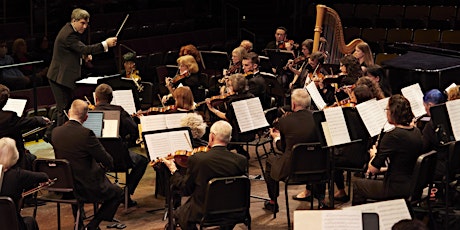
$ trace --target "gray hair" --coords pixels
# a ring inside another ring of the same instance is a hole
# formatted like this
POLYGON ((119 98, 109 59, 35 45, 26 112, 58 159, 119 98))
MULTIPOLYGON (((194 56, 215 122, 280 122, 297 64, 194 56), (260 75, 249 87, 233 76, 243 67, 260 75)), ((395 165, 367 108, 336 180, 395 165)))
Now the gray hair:
POLYGON ((19 153, 16 147, 16 143, 15 140, 7 137, 4 137, 0 139, 0 164, 3 165, 3 171, 7 171, 10 168, 15 165, 19 158, 19 153))
POLYGON ((298 88, 300 89, 294 89, 291 95, 291 100, 297 105, 303 108, 308 109, 310 108, 311 104, 311 98, 309 93, 304 89, 298 88))
POLYGON ((205 134, 207 125, 204 121, 202 116, 196 113, 189 113, 184 117, 182 118, 180 123, 182 127, 190 127, 193 138, 200 138, 205 134))
POLYGON ((211 126, 210 131, 210 133, 214 133, 219 141, 226 143, 229 143, 231 139, 232 127, 227 121, 225 121, 221 120, 216 122, 211 126))

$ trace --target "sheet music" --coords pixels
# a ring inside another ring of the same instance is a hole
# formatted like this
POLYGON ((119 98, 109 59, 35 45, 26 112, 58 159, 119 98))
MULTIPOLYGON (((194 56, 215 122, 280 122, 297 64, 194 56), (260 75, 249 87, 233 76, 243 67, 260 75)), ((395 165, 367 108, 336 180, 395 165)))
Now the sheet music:
POLYGON ((258 97, 237 101, 232 103, 239 127, 241 132, 251 131, 252 130, 265 127, 269 125, 265 117, 262 106, 258 97))
POLYGON ((417 83, 403 88, 402 87, 401 91, 404 97, 406 97, 410 103, 410 105, 415 117, 418 118, 426 114, 426 111, 423 104, 423 96, 424 96, 419 84, 417 83))
POLYGON ((126 111, 130 114, 132 114, 136 113, 136 110, 133 95, 131 90, 115 90, 117 91, 113 91, 113 96, 112 103, 110 104, 119 105, 126 111))
POLYGON ((186 116, 186 113, 175 113, 171 114, 162 114, 143 116, 140 117, 140 122, 142 126, 142 129, 144 132, 151 131, 159 130, 176 128, 181 127, 180 123, 182 118, 186 116))
POLYGON ((191 151, 193 146, 190 146, 191 140, 188 130, 179 130, 177 131, 163 132, 145 135, 145 139, 144 140, 146 144, 148 151, 150 159, 153 160, 158 158, 165 157, 169 154, 174 154, 178 150, 184 150, 191 151))
POLYGON ((100 112, 94 112, 88 113, 88 117, 87 119, 82 125, 87 128, 92 130, 95 133, 96 137, 102 137, 103 123, 104 114, 101 110, 100 112))
POLYGON ((27 100, 28 99, 17 99, 9 98, 6 103, 4 107, 3 106, 3 111, 11 111, 16 112, 17 116, 20 117, 23 115, 25 106, 26 106, 27 100))
POLYGON ((307 85, 306 89, 309 93, 311 97, 311 98, 316 105, 319 110, 321 110, 326 106, 326 102, 325 104, 324 100, 318 90, 314 82, 312 81, 307 85))
POLYGON ((112 74, 114 75, 99 76, 93 77, 89 77, 76 81, 77 84, 82 84, 97 85, 97 81, 100 79, 112 77, 120 75, 118 74, 112 74))
POLYGON ((379 134, 380 134, 382 127, 387 123, 387 119, 385 111, 380 107, 379 103, 376 99, 372 99, 365 102, 356 105, 356 107, 360 116, 363 121, 363 122, 371 137, 375 136, 379 134))
POLYGON ((348 131, 347 124, 346 124, 342 109, 341 107, 332 107, 334 108, 329 108, 324 110, 324 112, 328 126, 331 137, 332 143, 332 145, 327 145, 330 146, 338 145, 346 143, 351 142, 351 140, 348 131))
POLYGON ((357 210, 320 210, 322 211, 314 210, 295 210, 294 213, 294 229, 313 230, 317 230, 321 229, 328 230, 350 230, 363 229, 362 222, 362 215, 361 211, 357 210))
POLYGON ((380 229, 383 230, 391 230, 391 227, 397 222, 403 219, 412 219, 404 199, 398 199, 396 200, 392 200, 379 202, 360 205, 347 207, 343 208, 343 210, 361 210, 361 212, 374 212, 379 215, 380 229))
POLYGON ((448 94, 448 92, 451 88, 455 88, 457 85, 454 83, 452 83, 452 84, 448 86, 445 90, 445 92, 447 92, 448 94))
POLYGON ((453 133, 454 136, 456 141, 460 140, 460 115, 459 117, 460 111, 460 100, 458 99, 456 100, 448 101, 446 102, 446 106, 449 117, 450 120, 453 133))
POLYGON ((102 137, 108 137, 106 138, 114 137, 118 137, 118 120, 114 120, 104 119, 104 126, 102 132, 102 137))

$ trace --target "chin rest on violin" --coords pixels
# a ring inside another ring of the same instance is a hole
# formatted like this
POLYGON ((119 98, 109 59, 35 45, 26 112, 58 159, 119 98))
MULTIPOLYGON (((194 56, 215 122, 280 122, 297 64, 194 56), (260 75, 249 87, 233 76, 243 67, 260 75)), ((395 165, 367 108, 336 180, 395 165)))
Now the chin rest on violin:
MULTIPOLYGON (((195 147, 192 151, 182 150, 178 150, 173 153, 175 154, 171 154, 166 157, 164 157, 168 160, 174 159, 175 163, 180 166, 185 168, 187 167, 188 157, 193 155, 198 152, 206 152, 210 150, 211 148, 207 146, 201 146, 196 148, 195 147)), ((160 158, 157 159, 152 161, 151 160, 150 165, 153 167, 159 163, 162 162, 160 158)))

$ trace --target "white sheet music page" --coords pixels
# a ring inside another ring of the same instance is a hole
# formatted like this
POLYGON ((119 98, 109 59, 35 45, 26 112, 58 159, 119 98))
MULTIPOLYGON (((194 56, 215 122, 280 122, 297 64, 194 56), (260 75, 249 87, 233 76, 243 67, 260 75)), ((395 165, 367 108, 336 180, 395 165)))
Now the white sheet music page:
POLYGON ((111 104, 119 105, 123 107, 123 109, 129 113, 129 114, 133 114, 136 113, 136 110, 133 95, 131 90, 115 90, 117 91, 113 91, 113 99, 111 104))
POLYGON ((338 145, 346 143, 351 142, 347 127, 343 113, 342 108, 340 107, 335 107, 331 108, 328 108, 324 110, 325 117, 328 124, 329 130, 331 136, 332 142, 332 146, 338 145))
POLYGON ((232 102, 232 103, 237 121, 240 129, 240 132, 244 132, 268 126, 269 125, 265 117, 259 98, 256 97, 254 98, 232 102))
POLYGON ((460 101, 458 98, 457 100, 447 101, 446 104, 447 112, 448 112, 451 125, 453 133, 454 136, 456 141, 460 140, 460 115, 459 117, 460 111, 460 101))
POLYGON ((384 110, 381 108, 376 99, 372 99, 365 102, 359 103, 361 104, 356 105, 356 107, 360 116, 363 121, 363 122, 371 137, 378 135, 381 131, 382 127, 384 127, 385 123, 387 123, 387 118, 384 110))
POLYGON ((187 113, 173 113, 169 114, 165 114, 165 119, 166 125, 168 129, 177 128, 181 127, 181 119, 186 116, 187 113))
POLYGON ((417 83, 412 85, 405 87, 401 89, 402 95, 407 98, 410 103, 410 105, 415 117, 418 118, 426 114, 426 112, 425 108, 423 104, 423 96, 424 96, 419 84, 417 83))
POLYGON ((145 132, 159 130, 167 129, 166 120, 164 117, 166 115, 162 114, 157 114, 159 115, 155 115, 141 116, 140 118, 140 122, 142 127, 142 131, 145 132))
POLYGON ((384 201, 366 204, 354 206, 346 207, 342 210, 361 210, 361 212, 374 212, 379 215, 380 229, 383 230, 391 230, 392 226, 397 222, 404 219, 412 219, 404 199, 399 199, 395 200, 384 201))
POLYGON ((349 230, 362 229, 362 214, 360 210, 323 210, 319 211, 315 210, 295 210, 294 213, 294 229, 311 230, 317 230, 321 229, 328 230, 349 230))
POLYGON ((103 122, 104 122, 104 126, 102 132, 102 137, 110 138, 111 137, 118 137, 118 120, 114 120, 104 119, 103 122))
POLYGON ((321 110, 326 106, 326 102, 325 104, 324 100, 318 90, 314 82, 313 81, 307 85, 306 89, 309 93, 313 101, 316 105, 319 110, 321 110))
POLYGON ((145 141, 148 151, 151 160, 154 160, 158 158, 165 157, 169 154, 174 154, 175 151, 180 150, 184 150, 191 151, 192 147, 190 146, 191 138, 187 130, 179 130, 177 131, 163 132, 145 135, 145 141))
POLYGON ((27 99, 17 99, 9 98, 6 103, 4 107, 3 106, 3 111, 11 111, 16 112, 17 116, 20 117, 23 115, 24 111, 27 101, 27 99))

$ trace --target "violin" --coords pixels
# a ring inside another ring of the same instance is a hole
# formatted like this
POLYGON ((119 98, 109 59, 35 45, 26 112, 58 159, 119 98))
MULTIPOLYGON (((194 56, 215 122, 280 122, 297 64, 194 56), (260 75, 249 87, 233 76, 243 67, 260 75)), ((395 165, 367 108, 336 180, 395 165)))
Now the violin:
MULTIPOLYGON (((232 95, 234 95, 234 92, 229 92, 231 93, 225 93, 227 94, 213 96, 210 98, 208 99, 212 102, 211 103, 218 101, 222 101, 226 99, 228 99, 226 98, 232 95)), ((203 101, 202 101, 195 104, 195 107, 197 107, 207 102, 205 101, 207 100, 203 101)))
POLYGON ((293 62, 288 61, 288 62, 283 68, 285 71, 288 67, 288 65, 292 63, 294 65, 296 65, 304 62, 304 61, 308 58, 304 56, 300 56, 298 57, 293 60, 291 61, 293 62))
POLYGON ((95 105, 93 105, 89 99, 85 96, 84 97, 85 99, 88 104, 88 109, 90 110, 94 110, 95 109, 95 105))
MULTIPOLYGON (((174 159, 175 163, 180 166, 186 168, 187 166, 188 158, 196 153, 201 152, 206 152, 212 149, 208 146, 201 146, 196 148, 195 147, 192 151, 182 150, 178 150, 173 153, 175 154, 171 154, 164 158, 168 160, 174 159)), ((150 162, 151 167, 155 167, 157 164, 162 162, 161 158, 158 158, 150 162)))
POLYGON ((290 44, 293 49, 297 49, 299 45, 292 40, 285 39, 284 42, 280 42, 278 45, 278 49, 286 49, 286 43, 290 43, 290 44))
POLYGON ((139 84, 141 80, 141 77, 139 76, 139 72, 138 70, 134 70, 129 74, 127 74, 126 78, 132 79, 137 88, 138 92, 142 92, 144 87, 143 85, 139 84))
POLYGON ((148 109, 144 111, 139 111, 135 114, 132 115, 134 116, 151 115, 161 113, 165 113, 170 112, 176 110, 176 106, 174 105, 169 105, 171 106, 157 107, 151 107, 148 109))
POLYGON ((239 73, 241 70, 241 62, 239 62, 231 66, 230 67, 228 71, 227 70, 227 75, 236 74, 234 73, 239 73))
POLYGON ((185 72, 181 74, 177 74, 173 79, 172 77, 171 83, 174 84, 175 84, 183 79, 188 77, 190 76, 190 72, 188 71, 185 72))

